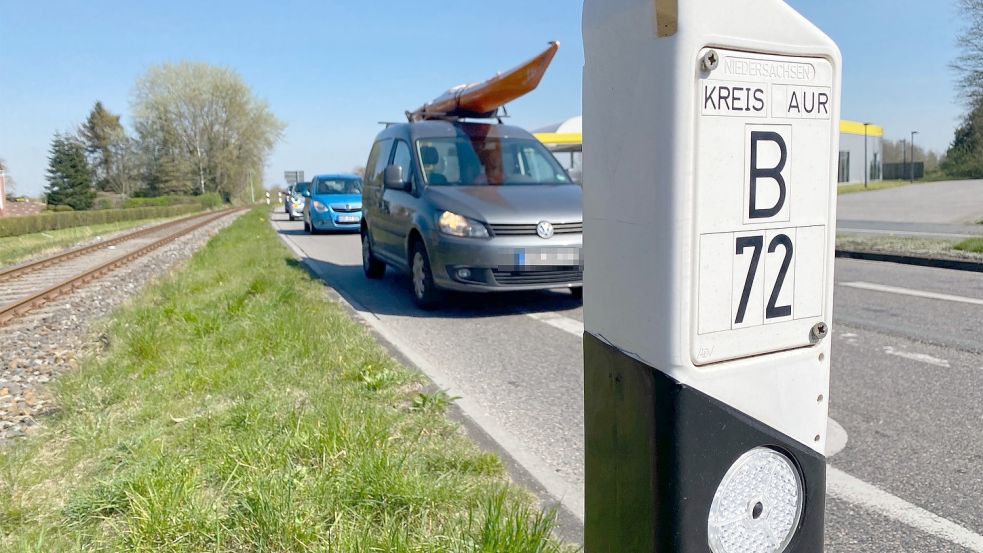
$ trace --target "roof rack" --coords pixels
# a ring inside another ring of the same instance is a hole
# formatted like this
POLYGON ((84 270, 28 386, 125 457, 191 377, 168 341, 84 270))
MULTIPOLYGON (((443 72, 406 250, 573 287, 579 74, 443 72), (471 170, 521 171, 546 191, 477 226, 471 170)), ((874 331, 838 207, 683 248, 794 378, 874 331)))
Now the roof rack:
MULTIPOLYGON (((457 112, 447 113, 428 111, 425 117, 420 118, 416 116, 415 112, 406 111, 405 114, 408 122, 423 121, 439 121, 460 122, 470 120, 476 120, 495 119, 499 124, 503 124, 503 119, 510 117, 505 104, 491 112, 485 113, 471 113, 458 110, 457 112)), ((392 123, 387 123, 387 126, 392 123)))

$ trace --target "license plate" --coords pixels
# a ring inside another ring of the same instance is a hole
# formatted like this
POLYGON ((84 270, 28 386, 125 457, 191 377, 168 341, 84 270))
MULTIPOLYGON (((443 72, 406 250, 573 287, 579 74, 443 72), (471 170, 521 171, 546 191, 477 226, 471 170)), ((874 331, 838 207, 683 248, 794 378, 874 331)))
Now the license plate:
POLYGON ((361 219, 357 216, 349 215, 340 215, 337 219, 337 223, 356 223, 361 219))
POLYGON ((580 252, 576 249, 551 249, 543 248, 545 249, 527 250, 517 250, 515 259, 517 266, 568 266, 580 264, 580 252))

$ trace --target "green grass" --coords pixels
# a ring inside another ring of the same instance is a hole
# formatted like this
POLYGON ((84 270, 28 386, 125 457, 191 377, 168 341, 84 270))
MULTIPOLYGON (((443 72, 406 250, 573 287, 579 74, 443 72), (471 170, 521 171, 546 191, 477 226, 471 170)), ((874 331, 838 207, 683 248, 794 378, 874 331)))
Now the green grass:
MULTIPOLYGON (((881 190, 895 188, 903 186, 907 186, 912 184, 909 180, 886 180, 882 181, 875 181, 869 182, 866 191, 863 183, 841 185, 837 187, 837 194, 842 195, 860 192, 881 190)), ((931 181, 917 180, 913 184, 928 184, 931 181)))
POLYGON ((152 286, 105 325, 107 350, 83 361, 81 369, 55 382, 59 410, 39 432, 0 453, 0 551, 168 551, 511 552, 546 553, 568 550, 552 539, 553 515, 539 511, 529 494, 511 484, 500 460, 473 445, 444 413, 454 398, 428 391, 421 376, 400 366, 336 305, 326 301, 324 288, 299 267, 270 228, 264 208, 247 213, 194 256, 185 269, 152 286))
POLYGON ((76 227, 8 237, 0 237, 0 266, 9 265, 34 257, 64 249, 98 236, 110 234, 143 225, 158 223, 168 219, 158 218, 133 221, 126 221, 88 226, 76 227))
POLYGON ((983 253, 983 238, 973 238, 962 241, 954 246, 957 249, 963 251, 977 253, 983 253))

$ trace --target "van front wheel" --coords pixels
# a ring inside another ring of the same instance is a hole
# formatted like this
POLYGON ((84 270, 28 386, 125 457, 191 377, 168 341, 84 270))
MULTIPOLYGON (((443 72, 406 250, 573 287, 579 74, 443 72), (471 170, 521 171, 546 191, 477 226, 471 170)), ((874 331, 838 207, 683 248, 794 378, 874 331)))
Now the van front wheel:
POLYGON ((425 310, 431 310, 438 306, 440 295, 434 283, 431 267, 425 247, 422 242, 416 241, 412 249, 411 260, 411 273, 414 299, 418 307, 425 310))

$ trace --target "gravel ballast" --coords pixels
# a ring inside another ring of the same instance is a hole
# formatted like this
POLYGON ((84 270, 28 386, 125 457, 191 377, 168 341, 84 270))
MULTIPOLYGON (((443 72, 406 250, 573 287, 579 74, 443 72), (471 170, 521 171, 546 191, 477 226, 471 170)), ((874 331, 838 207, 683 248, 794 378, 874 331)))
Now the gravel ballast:
POLYGON ((106 337, 94 334, 100 320, 156 279, 164 275, 189 258, 215 234, 229 225, 244 212, 238 212, 224 217, 174 241, 95 281, 20 318, 0 327, 0 447, 15 438, 29 434, 38 428, 40 416, 54 412, 57 407, 46 385, 63 372, 78 369, 80 356, 100 350, 106 337))

